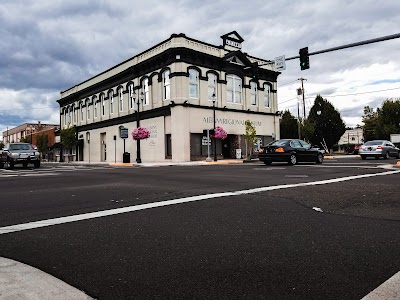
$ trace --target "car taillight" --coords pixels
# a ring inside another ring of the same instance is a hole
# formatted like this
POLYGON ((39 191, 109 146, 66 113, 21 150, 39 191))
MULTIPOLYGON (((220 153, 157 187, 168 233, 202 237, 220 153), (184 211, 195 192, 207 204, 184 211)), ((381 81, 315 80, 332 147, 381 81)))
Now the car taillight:
POLYGON ((280 147, 276 149, 275 152, 277 152, 281 153, 285 152, 284 148, 280 147))
POLYGON ((260 153, 263 153, 264 150, 261 148, 257 151, 260 153))
POLYGON ((382 149, 382 146, 377 146, 377 149, 382 149))

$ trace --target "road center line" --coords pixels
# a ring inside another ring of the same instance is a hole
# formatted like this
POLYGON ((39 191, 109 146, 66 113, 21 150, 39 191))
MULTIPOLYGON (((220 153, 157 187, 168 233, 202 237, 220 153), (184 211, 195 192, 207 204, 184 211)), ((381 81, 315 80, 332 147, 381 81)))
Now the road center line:
POLYGON ((218 193, 194 196, 151 203, 143 204, 107 210, 89 213, 75 215, 38 221, 14 225, 2 227, 0 227, 0 234, 4 234, 22 231, 32 229, 79 221, 114 215, 136 211, 153 208, 204 200, 223 197, 241 195, 289 188, 306 186, 319 185, 341 182, 357 179, 379 176, 391 175, 400 173, 400 169, 395 171, 389 171, 380 173, 359 175, 350 176, 332 179, 310 182, 263 187, 239 191, 218 193))

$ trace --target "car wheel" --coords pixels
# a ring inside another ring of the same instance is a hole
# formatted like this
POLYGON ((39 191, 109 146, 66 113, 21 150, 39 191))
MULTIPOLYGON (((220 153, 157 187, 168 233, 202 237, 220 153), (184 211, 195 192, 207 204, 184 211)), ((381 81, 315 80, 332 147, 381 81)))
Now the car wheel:
POLYGON ((34 167, 36 168, 40 168, 40 161, 36 161, 35 163, 34 161, 34 167))
POLYGON ((295 154, 291 154, 290 156, 289 163, 288 161, 289 165, 293 165, 297 164, 297 158, 295 154))
POLYGON ((361 159, 364 160, 366 159, 366 156, 362 155, 361 154, 361 159))
POLYGON ((317 155, 316 162, 318 164, 322 164, 324 159, 323 155, 320 153, 317 155))
POLYGON ((389 159, 389 152, 388 151, 384 154, 383 158, 385 159, 389 159))
POLYGON ((8 161, 8 168, 10 169, 14 169, 14 162, 12 161, 8 161))
POLYGON ((264 161, 262 162, 266 165, 271 165, 272 163, 272 161, 264 161))
POLYGON ((0 162, 0 169, 4 168, 4 163, 2 162, 0 162))

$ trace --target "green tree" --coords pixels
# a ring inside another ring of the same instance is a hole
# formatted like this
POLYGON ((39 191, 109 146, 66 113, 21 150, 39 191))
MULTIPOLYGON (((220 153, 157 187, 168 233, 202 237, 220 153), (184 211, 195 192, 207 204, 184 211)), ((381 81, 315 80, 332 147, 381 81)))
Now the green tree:
POLYGON ((364 122, 363 131, 363 136, 365 141, 372 140, 376 139, 377 134, 376 131, 378 125, 377 120, 378 122, 378 112, 375 112, 374 109, 369 106, 365 106, 367 107, 364 107, 364 113, 362 118, 363 124, 364 122))
POLYGON ((246 142, 246 154, 247 160, 250 160, 251 158, 251 150, 253 147, 253 146, 257 139, 256 134, 256 130, 254 126, 250 120, 246 120, 245 123, 245 134, 242 136, 245 138, 246 142))
POLYGON ((381 108, 377 108, 375 112, 373 108, 368 106, 364 107, 363 124, 364 122, 363 131, 364 139, 365 141, 377 139, 390 139, 390 134, 396 133, 400 133, 400 99, 392 100, 386 99, 382 104, 381 108))
POLYGON ((29 141, 26 137, 22 137, 20 140, 20 142, 27 143, 29 143, 29 141))
POLYGON ((385 139, 390 140, 390 134, 396 133, 400 133, 400 100, 390 100, 386 99, 383 103, 378 115, 377 126, 376 130, 377 134, 380 139, 385 139))
POLYGON ((70 151, 77 143, 76 131, 76 127, 69 127, 71 128, 63 129, 60 132, 60 137, 63 148, 67 149, 69 154, 70 152, 70 151))
POLYGON ((314 124, 314 133, 310 140, 311 143, 319 146, 325 144, 330 150, 339 141, 340 137, 344 134, 346 126, 341 118, 340 114, 333 106, 329 101, 323 98, 319 94, 315 99, 314 104, 310 110, 308 121, 314 124))
POLYGON ((288 110, 284 112, 280 121, 280 136, 282 139, 287 138, 298 138, 298 123, 294 116, 291 114, 289 110, 288 110))
POLYGON ((43 156, 43 155, 47 149, 48 141, 48 135, 43 133, 42 134, 38 134, 36 137, 36 145, 38 149, 39 153, 40 151, 42 158, 43 156))
POLYGON ((301 124, 300 131, 301 129, 301 138, 307 141, 312 141, 313 137, 315 133, 315 124, 313 123, 307 118, 301 124))

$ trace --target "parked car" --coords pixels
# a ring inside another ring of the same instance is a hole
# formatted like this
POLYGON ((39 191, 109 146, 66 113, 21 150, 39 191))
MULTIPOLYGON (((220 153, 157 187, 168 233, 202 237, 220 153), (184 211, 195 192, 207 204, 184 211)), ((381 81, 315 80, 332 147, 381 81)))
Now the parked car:
POLYGON ((359 154, 364 161, 367 157, 373 157, 378 160, 381 156, 385 159, 389 159, 387 158, 392 157, 400 158, 400 152, 399 148, 395 147, 394 144, 389 141, 385 140, 374 140, 366 142, 360 147, 359 152, 359 154))
POLYGON ((35 168, 40 168, 40 155, 38 151, 31 144, 27 143, 9 143, 11 144, 6 144, 1 152, 0 157, 0 168, 2 168, 6 165, 8 168, 12 169, 17 164, 22 164, 25 169, 29 163, 33 164, 35 168))
POLYGON ((260 161, 264 162, 264 164, 269 165, 273 162, 287 162, 291 165, 295 165, 299 162, 315 162, 320 165, 324 159, 324 155, 320 149, 316 146, 312 146, 308 143, 302 140, 296 139, 282 139, 272 142, 267 145, 260 148, 258 155, 260 161))

